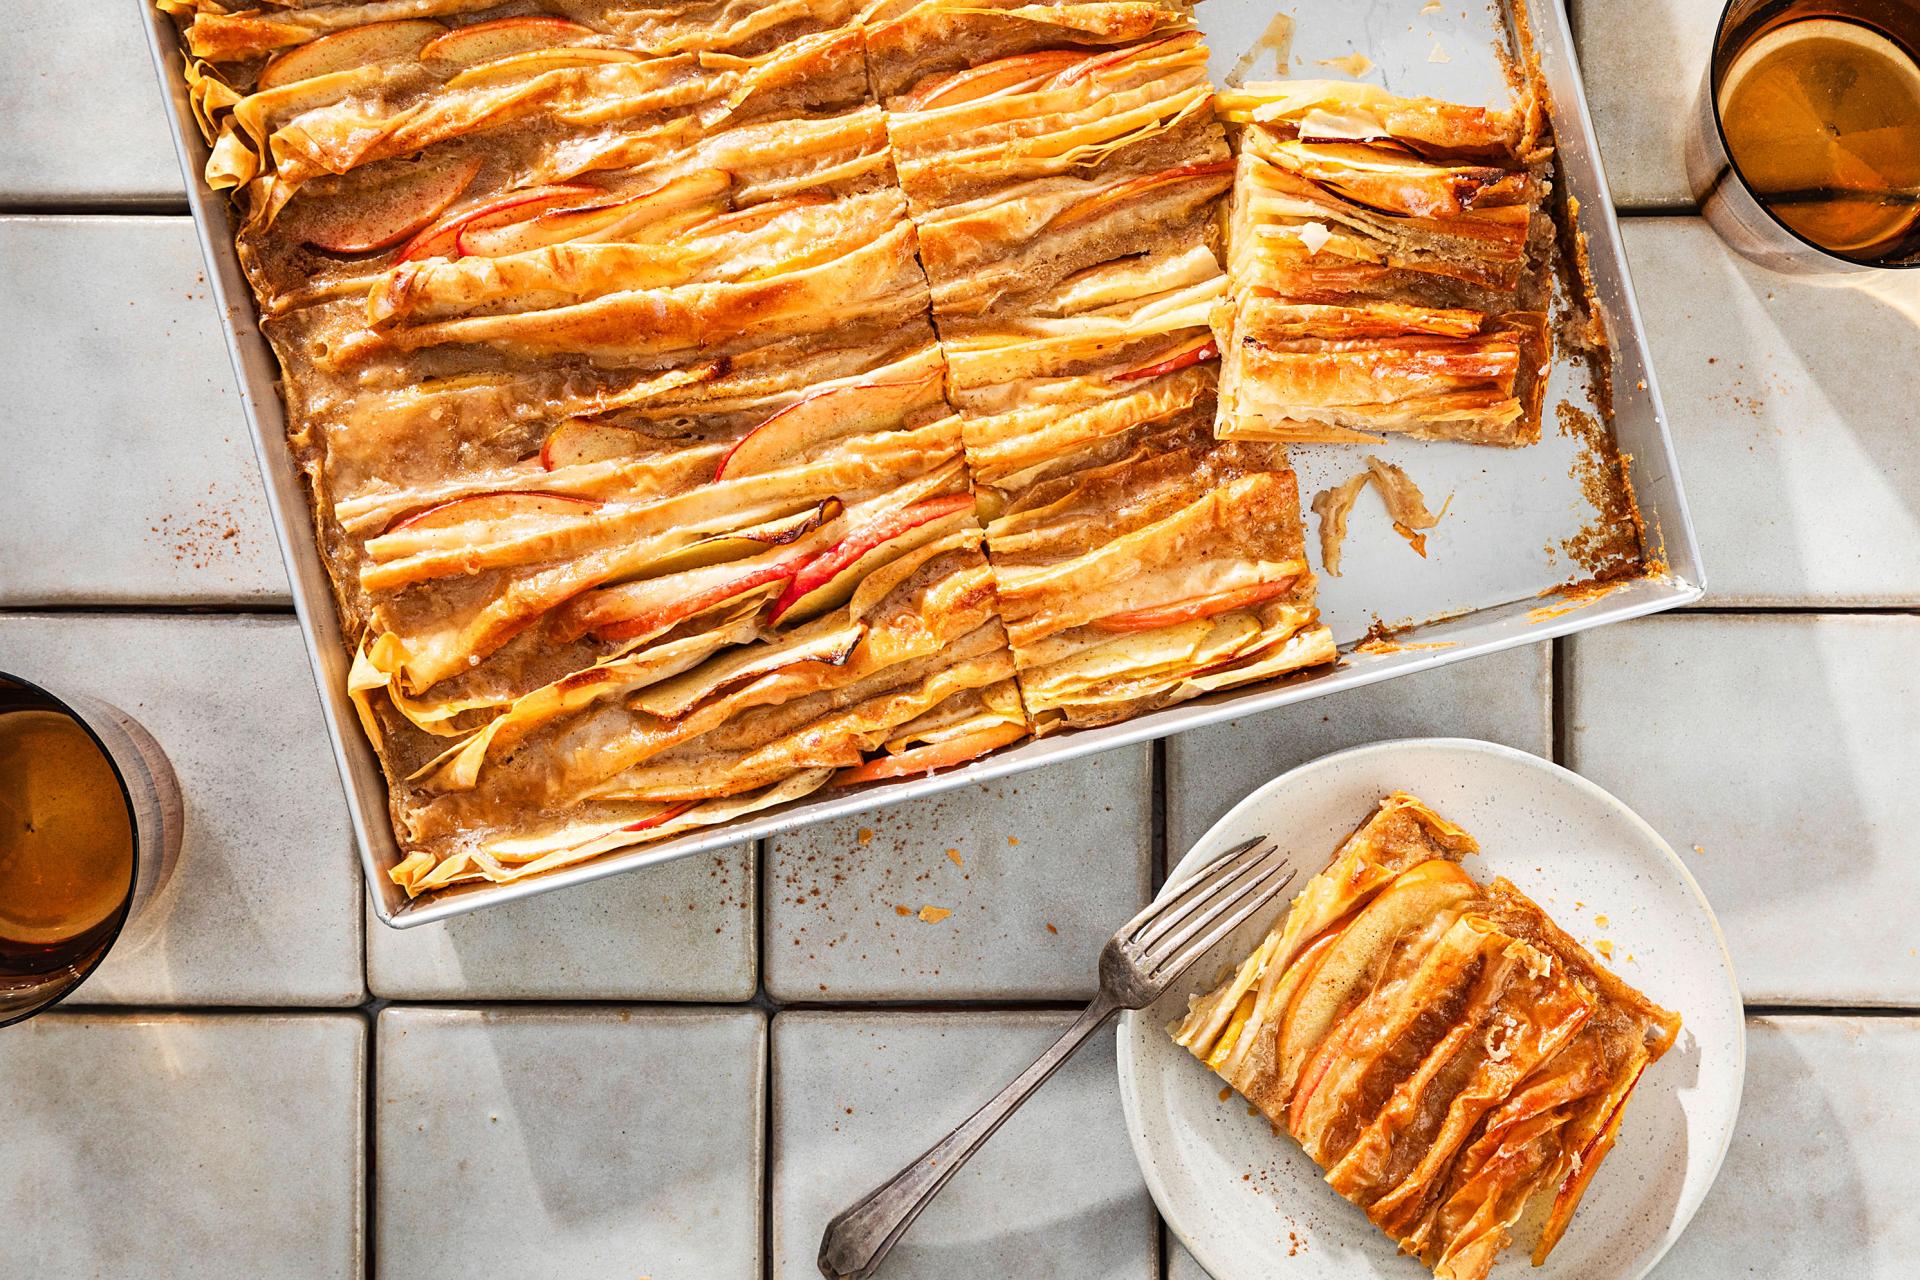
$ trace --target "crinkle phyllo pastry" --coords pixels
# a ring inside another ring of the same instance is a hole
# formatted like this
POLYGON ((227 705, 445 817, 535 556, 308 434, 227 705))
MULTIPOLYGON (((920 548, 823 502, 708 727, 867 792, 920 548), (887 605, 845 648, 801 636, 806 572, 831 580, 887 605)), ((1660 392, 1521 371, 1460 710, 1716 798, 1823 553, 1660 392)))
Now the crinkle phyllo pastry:
POLYGON ((1196 31, 1180 31, 1115 49, 1074 47, 1028 50, 970 67, 930 76, 886 103, 888 128, 902 185, 912 204, 937 316, 968 315, 1011 308, 1082 268, 1158 248, 1211 220, 1214 200, 1230 185, 1232 165, 1220 127, 1211 114, 1205 47, 1196 31))
POLYGON ((1477 1280, 1487 1273, 1523 1216, 1538 1229, 1531 1258, 1538 1266, 1552 1250, 1621 1129, 1626 1101, 1645 1068, 1673 1046, 1681 1020, 1616 978, 1505 879, 1481 887, 1457 863, 1477 848, 1471 837, 1409 794, 1390 795, 1296 898, 1284 920, 1216 989, 1197 999, 1173 1035, 1308 1151, 1332 1187, 1445 1280, 1477 1280))
POLYGON ((1253 86, 1222 95, 1222 112, 1241 134, 1228 232, 1232 300, 1214 318, 1223 351, 1221 434, 1280 440, 1353 440, 1383 431, 1511 446, 1537 440, 1548 348, 1545 314, 1553 223, 1544 206, 1548 150, 1531 133, 1533 115, 1392 96, 1371 86, 1306 80, 1253 86))

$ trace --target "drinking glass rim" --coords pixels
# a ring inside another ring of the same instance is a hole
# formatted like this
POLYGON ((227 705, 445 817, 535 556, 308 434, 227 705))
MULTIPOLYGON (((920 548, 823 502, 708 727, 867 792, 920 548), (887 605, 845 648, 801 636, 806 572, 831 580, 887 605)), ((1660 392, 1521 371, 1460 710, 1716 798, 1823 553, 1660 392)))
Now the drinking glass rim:
POLYGON ((131 850, 128 890, 111 927, 92 958, 83 969, 79 969, 57 994, 43 1003, 11 1016, 0 1016, 0 1030, 51 1010, 83 985, 104 960, 121 934, 130 915, 140 870, 140 826, 135 811, 130 788, 118 760, 88 721, 65 699, 33 681, 0 669, 0 684, 11 684, 45 698, 79 726, 107 761, 127 812, 131 850))
MULTIPOLYGON (((1851 268, 1898 271, 1920 268, 1920 252, 1901 262, 1873 261, 1855 257, 1827 248, 1801 234, 1777 216, 1744 175, 1725 134, 1719 102, 1721 71, 1717 64, 1722 43, 1728 32, 1729 21, 1735 8, 1750 0, 1724 0, 1720 16, 1716 24, 1707 70, 1707 105, 1722 155, 1726 158, 1726 169, 1773 225, 1802 245, 1827 258, 1851 268)), ((1905 42, 1871 24, 1847 15, 1835 20, 1856 22, 1891 40, 1906 51, 1905 42)))

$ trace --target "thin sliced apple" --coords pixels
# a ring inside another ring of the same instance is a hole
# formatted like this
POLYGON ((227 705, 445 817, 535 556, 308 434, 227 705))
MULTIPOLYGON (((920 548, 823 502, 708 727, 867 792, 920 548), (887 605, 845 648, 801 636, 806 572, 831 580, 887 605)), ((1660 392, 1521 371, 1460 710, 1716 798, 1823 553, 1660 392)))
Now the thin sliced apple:
POLYGON ((1293 1114, 1299 1116, 1318 1079, 1340 1050, 1328 1036, 1342 1014, 1364 994, 1382 955, 1400 936, 1426 927, 1443 913, 1458 910, 1478 894, 1478 886, 1454 862, 1432 858, 1401 873, 1354 918, 1303 979, 1282 1017, 1277 1051, 1278 1079, 1294 1083, 1293 1114))
POLYGON ((437 73, 446 74, 516 54, 585 42, 597 34, 593 29, 568 19, 546 15, 524 15, 471 24, 446 31, 418 50, 419 59, 437 73))
POLYGON ((349 255, 375 252, 402 242, 435 220, 469 187, 481 166, 479 158, 398 160, 347 175, 345 182, 364 175, 365 179, 336 194, 316 182, 302 189, 283 218, 283 228, 303 243, 327 253, 349 255))
POLYGON ((1161 376, 1208 361, 1219 358, 1220 353, 1215 339, 1210 336, 1197 341, 1172 355, 1141 367, 1111 375, 1115 381, 1142 380, 1161 376))
POLYGON ((534 49, 509 55, 472 66, 455 74, 446 81, 446 88, 455 90, 477 87, 506 80, 523 79, 557 70, 607 64, 639 61, 641 55, 627 50, 592 47, 534 49))
POLYGON ((1092 75, 1099 70, 1133 59, 1141 57, 1156 48, 1178 40, 1192 38, 1191 32, 1183 32, 1140 44, 1125 46, 1113 52, 1086 60, 1063 77, 1062 84, 1075 83, 1092 75))
POLYGON ((937 368, 922 378, 861 383, 815 390, 780 410, 747 433, 719 462, 715 475, 716 481, 767 472, 827 441, 859 434, 894 424, 939 384, 944 372, 937 368))
MULTIPOLYGON (((649 598, 641 609, 631 612, 621 609, 620 615, 596 623, 589 615, 587 630, 602 641, 620 641, 657 632, 744 594, 791 577, 808 560, 809 552, 801 551, 785 557, 775 558, 712 583, 699 586, 673 600, 656 604, 649 598)), ((661 579, 633 584, 635 594, 656 595, 663 589, 661 579)), ((624 588, 614 587, 609 592, 620 593, 624 588)))
POLYGON ((338 31, 299 46, 271 60, 262 71, 257 82, 257 90, 265 90, 364 65, 413 57, 446 31, 444 27, 434 21, 409 19, 373 23, 338 31))
POLYGON ((1038 83, 1086 60, 1085 53, 1068 50, 1045 50, 1006 57, 930 81, 896 102, 895 110, 920 111, 974 101, 1013 89, 1038 83))
POLYGON ((458 254, 461 235, 469 228, 483 229, 533 217, 542 211, 564 203, 574 203, 605 194, 600 189, 580 184, 560 184, 528 188, 507 193, 478 205, 441 218, 417 234, 399 253, 398 262, 458 254))
POLYGON ((839 498, 831 498, 797 514, 751 528, 702 539, 648 564, 643 571, 648 579, 757 555, 773 547, 788 545, 840 515, 845 508, 839 498))
POLYGON ((576 516, 598 508, 601 504, 595 500, 560 493, 526 490, 469 495, 435 504, 400 518, 384 532, 391 533, 404 529, 427 530, 445 528, 476 521, 490 521, 535 516, 576 516))
POLYGON ((1101 216, 1159 189, 1187 184, 1215 185, 1224 190, 1230 182, 1235 161, 1227 159, 1181 166, 1156 173, 1141 175, 1112 184, 1064 210, 1049 222, 1048 230, 1055 231, 1101 216))
POLYGON ((644 447, 643 439, 633 431, 576 418, 564 421, 550 432, 542 446, 539 456, 543 469, 549 471, 572 466, 637 455, 644 447))
POLYGON ((800 194, 766 201, 740 209, 724 212, 695 223, 679 233, 682 239, 715 235, 741 233, 756 230, 777 217, 801 208, 814 207, 830 203, 830 198, 817 194, 800 194))
POLYGON ((908 777, 962 764, 1027 735, 1025 725, 1009 723, 979 730, 941 742, 878 758, 841 771, 834 777, 834 786, 846 786, 875 781, 908 777))
POLYGON ((661 826, 684 814, 702 801, 695 799, 690 799, 666 806, 648 818, 627 825, 619 829, 625 831, 643 831, 661 826))
POLYGON ((1169 604, 1110 615, 1092 623, 1099 630, 1120 633, 1153 630, 1209 617, 1236 609, 1248 608, 1283 595, 1293 588, 1298 575, 1292 575, 1278 580, 1211 594, 1169 604))
POLYGON ((458 247, 464 256, 501 257, 562 243, 618 241, 635 229, 644 228, 655 233, 644 238, 650 241, 664 239, 673 232, 668 222, 677 215, 706 212, 701 206, 718 207, 730 185, 731 178, 721 170, 701 170, 675 178, 653 190, 609 203, 545 210, 529 218, 485 226, 470 225, 459 232, 458 247))
POLYGON ((796 621, 817 615, 849 598, 860 579, 877 566, 868 559, 883 547, 891 554, 904 552, 909 547, 908 536, 934 522, 973 508, 973 496, 968 492, 918 501, 884 514, 849 532, 840 543, 816 556, 800 569, 776 602, 769 616, 769 622, 796 621))

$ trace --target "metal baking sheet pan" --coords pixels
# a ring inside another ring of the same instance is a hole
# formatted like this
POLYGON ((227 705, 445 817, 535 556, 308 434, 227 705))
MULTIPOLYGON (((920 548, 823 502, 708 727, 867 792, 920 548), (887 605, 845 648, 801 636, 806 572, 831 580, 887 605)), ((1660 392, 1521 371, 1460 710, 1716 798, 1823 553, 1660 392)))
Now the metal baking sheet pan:
MULTIPOLYGON (((411 901, 385 874, 401 857, 389 821, 385 781, 345 691, 349 660, 313 536, 303 480, 286 446, 275 360, 258 329, 253 301, 235 255, 226 197, 203 186, 206 150, 189 111, 175 29, 147 0, 132 0, 146 15, 151 53, 173 105, 172 127, 212 288, 217 300, 377 914, 385 924, 403 928, 764 836, 1287 705, 1334 692, 1682 605, 1702 596, 1704 580, 1561 1, 1538 3, 1529 14, 1541 73, 1550 94, 1562 184, 1578 201, 1596 299, 1612 348, 1612 430, 1644 522, 1649 573, 1609 584, 1607 590, 1554 595, 1555 588, 1587 576, 1577 548, 1599 518, 1583 477, 1592 475, 1591 440, 1560 428, 1561 406, 1590 410, 1585 366, 1562 358, 1550 378, 1542 441, 1529 449, 1509 450, 1395 439, 1378 446, 1299 445, 1292 451, 1304 498, 1355 473, 1368 451, 1405 467, 1435 506, 1451 494, 1451 505, 1419 558, 1363 493, 1345 547, 1342 577, 1321 576, 1319 604, 1344 652, 1340 665, 1302 678, 1215 695, 1112 726, 1059 733, 934 776, 814 797, 741 821, 511 884, 467 884, 411 901), (1384 623, 1393 627, 1392 642, 1356 647, 1384 623)), ((1216 0, 1199 6, 1217 85, 1293 75, 1359 78, 1399 92, 1498 105, 1508 99, 1502 14, 1481 0, 1456 0, 1425 12, 1421 0, 1304 0, 1291 6, 1216 0)))

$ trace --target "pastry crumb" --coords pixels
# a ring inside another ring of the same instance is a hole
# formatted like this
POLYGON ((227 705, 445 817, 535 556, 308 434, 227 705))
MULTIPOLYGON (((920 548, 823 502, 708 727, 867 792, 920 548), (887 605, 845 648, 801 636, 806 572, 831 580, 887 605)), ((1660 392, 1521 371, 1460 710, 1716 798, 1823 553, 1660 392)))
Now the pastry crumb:
POLYGON ((864 845, 869 844, 874 837, 874 832, 872 828, 862 827, 857 831, 857 840, 859 844, 864 845))
POLYGON ((946 851, 946 856, 957 866, 964 866, 964 860, 958 849, 949 847, 946 851))
POLYGON ((1374 65, 1371 59, 1363 54, 1356 52, 1339 58, 1318 60, 1318 65, 1328 67, 1356 78, 1367 73, 1374 65))
POLYGON ((1310 508, 1319 520, 1319 539, 1323 569, 1331 577, 1341 577, 1341 553, 1353 504, 1370 478, 1366 473, 1361 473, 1334 487, 1319 491, 1311 501, 1310 508))
POLYGON ((930 905, 923 905, 918 912, 918 918, 925 923, 937 923, 947 918, 954 913, 949 909, 930 905))

